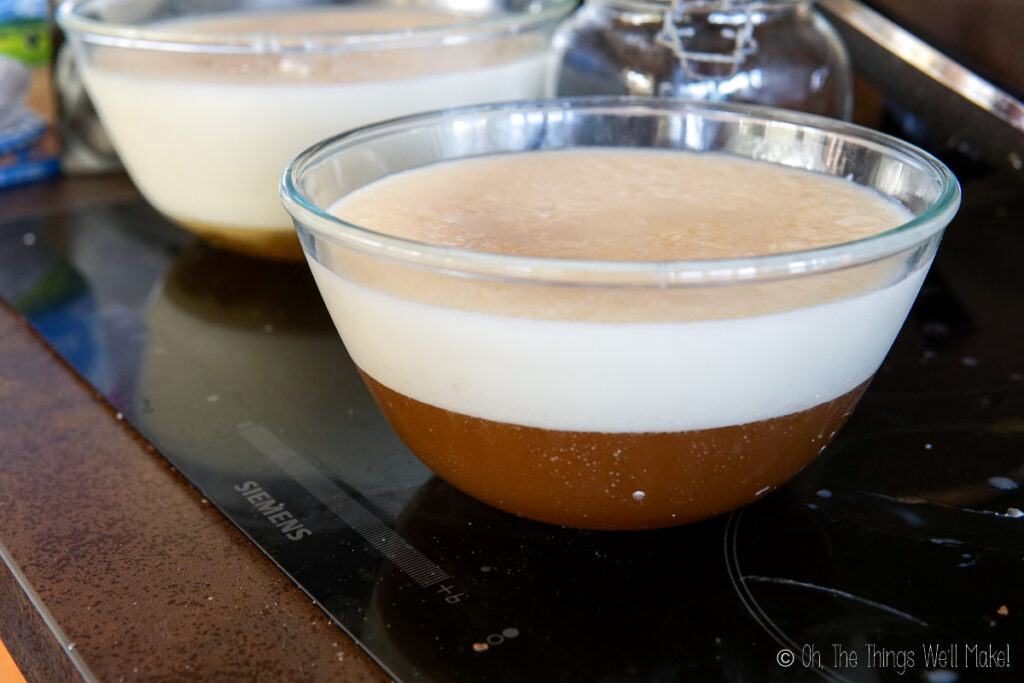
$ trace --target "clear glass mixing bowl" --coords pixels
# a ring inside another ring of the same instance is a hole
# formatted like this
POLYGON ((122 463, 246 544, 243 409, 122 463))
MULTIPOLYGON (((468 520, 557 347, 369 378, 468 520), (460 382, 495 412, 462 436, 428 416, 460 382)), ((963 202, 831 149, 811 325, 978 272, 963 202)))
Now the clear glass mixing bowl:
POLYGON ((470 6, 451 0, 427 0, 412 5, 396 0, 369 0, 362 2, 231 0, 67 0, 57 10, 57 21, 66 32, 85 85, 125 167, 148 201, 164 214, 215 244, 262 256, 301 257, 290 221, 277 200, 276 187, 282 168, 305 147, 325 137, 378 120, 443 107, 507 99, 542 97, 551 94, 553 61, 549 40, 558 22, 573 8, 572 0, 540 0, 526 4, 510 0, 485 0, 470 6))
POLYGON ((281 195, 333 321, 385 416, 414 453, 448 482, 489 504, 529 518, 571 526, 611 529, 650 528, 693 521, 739 507, 785 483, 822 451, 847 417, 884 358, 910 309, 960 197, 957 181, 939 161, 904 142, 851 124, 775 109, 736 105, 709 105, 666 99, 596 98, 525 102, 462 108, 402 118, 357 130, 313 146, 292 162, 282 178, 281 195), (740 157, 847 179, 900 203, 914 218, 877 236, 807 251, 715 260, 637 262, 534 258, 414 242, 338 219, 327 210, 338 199, 380 178, 446 160, 573 147, 658 148, 740 157))

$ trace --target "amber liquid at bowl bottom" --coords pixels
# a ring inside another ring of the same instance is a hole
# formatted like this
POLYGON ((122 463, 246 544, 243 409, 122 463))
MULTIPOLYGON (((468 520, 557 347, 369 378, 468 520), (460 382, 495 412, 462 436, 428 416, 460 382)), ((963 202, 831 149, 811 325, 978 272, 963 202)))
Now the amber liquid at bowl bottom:
POLYGON ((833 400, 794 414, 735 426, 669 433, 611 433, 550 430, 487 420, 445 410, 404 396, 361 373, 377 404, 397 434, 422 461, 444 480, 471 496, 507 512, 547 523, 594 529, 640 529, 672 526, 711 517, 742 506, 786 482, 816 457, 848 417, 869 382, 833 400))
POLYGON ((195 234, 212 246, 242 254, 260 258, 284 261, 303 261, 303 253, 295 230, 289 226, 278 228, 250 228, 219 225, 179 219, 172 216, 171 219, 195 234))

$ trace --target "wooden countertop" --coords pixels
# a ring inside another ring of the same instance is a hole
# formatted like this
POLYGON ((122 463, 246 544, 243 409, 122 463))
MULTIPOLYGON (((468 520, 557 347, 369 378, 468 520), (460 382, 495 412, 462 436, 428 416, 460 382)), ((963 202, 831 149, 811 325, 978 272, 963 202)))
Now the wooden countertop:
MULTIPOLYGON (((28 681, 100 680, 105 681, 161 680, 386 681, 388 677, 245 537, 216 510, 39 339, 10 307, 0 302, 0 636, 28 681)), ((135 190, 123 175, 60 180, 0 191, 0 224, 21 218, 134 196, 135 190)))

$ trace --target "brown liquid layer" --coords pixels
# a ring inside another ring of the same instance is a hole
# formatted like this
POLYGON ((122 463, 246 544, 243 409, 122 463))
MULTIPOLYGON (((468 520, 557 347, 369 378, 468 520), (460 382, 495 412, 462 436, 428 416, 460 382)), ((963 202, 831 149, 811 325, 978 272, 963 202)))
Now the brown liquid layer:
POLYGON ((844 423, 867 386, 867 381, 841 397, 801 412, 742 425, 672 433, 614 433, 557 431, 480 419, 422 403, 390 389, 363 373, 363 378, 388 421, 411 450, 438 475, 467 494, 510 513, 548 523, 592 529, 639 529, 672 526, 715 516, 753 501, 760 492, 781 486, 815 458, 844 423))
POLYGON ((210 245, 238 253, 269 259, 285 261, 299 261, 303 259, 303 253, 295 230, 291 228, 271 229, 236 227, 210 224, 178 219, 171 216, 173 220, 198 236, 210 245))

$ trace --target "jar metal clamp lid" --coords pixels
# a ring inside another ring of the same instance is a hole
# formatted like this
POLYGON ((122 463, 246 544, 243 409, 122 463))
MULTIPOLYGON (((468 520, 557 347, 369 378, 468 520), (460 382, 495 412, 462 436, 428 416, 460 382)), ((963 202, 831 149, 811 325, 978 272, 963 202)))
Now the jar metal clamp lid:
POLYGON ((662 27, 655 40, 658 44, 669 48, 675 54, 688 77, 695 80, 702 78, 724 79, 734 76, 749 56, 757 51, 758 45, 754 35, 753 6, 749 0, 670 0, 669 6, 665 9, 662 27))

